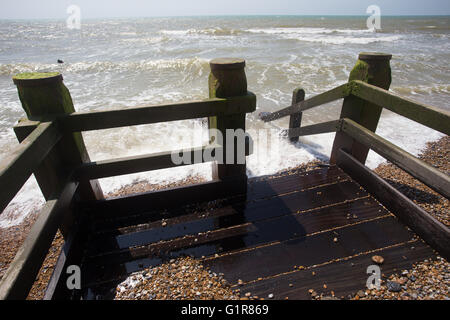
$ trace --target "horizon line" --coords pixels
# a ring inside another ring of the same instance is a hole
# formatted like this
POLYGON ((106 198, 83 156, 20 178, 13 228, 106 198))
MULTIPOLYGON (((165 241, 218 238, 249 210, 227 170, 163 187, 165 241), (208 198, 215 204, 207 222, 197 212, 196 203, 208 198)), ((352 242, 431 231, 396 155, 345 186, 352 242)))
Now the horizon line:
MULTIPOLYGON (((171 15, 163 16, 165 15, 157 16, 109 16, 87 17, 82 17, 87 20, 92 19, 119 19, 142 18, 185 18, 208 17, 368 17, 368 15, 342 14, 274 14, 213 14, 211 15, 205 14, 201 15, 171 15)), ((381 17, 450 17, 450 14, 385 14, 381 17)), ((0 17, 0 20, 64 20, 68 17, 60 18, 51 17, 47 18, 4 18, 0 17)))

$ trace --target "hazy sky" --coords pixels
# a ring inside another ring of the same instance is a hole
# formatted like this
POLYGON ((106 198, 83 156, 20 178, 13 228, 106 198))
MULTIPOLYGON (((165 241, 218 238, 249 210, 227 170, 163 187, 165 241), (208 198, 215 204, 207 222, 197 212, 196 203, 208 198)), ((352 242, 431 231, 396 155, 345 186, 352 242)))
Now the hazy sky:
POLYGON ((332 0, 14 0, 0 0, 0 19, 58 18, 63 19, 68 17, 66 10, 69 5, 74 4, 80 6, 82 18, 118 17, 182 16, 201 15, 260 15, 265 14, 284 15, 288 14, 295 15, 366 15, 366 8, 372 4, 380 6, 382 15, 450 15, 450 0, 332 0))

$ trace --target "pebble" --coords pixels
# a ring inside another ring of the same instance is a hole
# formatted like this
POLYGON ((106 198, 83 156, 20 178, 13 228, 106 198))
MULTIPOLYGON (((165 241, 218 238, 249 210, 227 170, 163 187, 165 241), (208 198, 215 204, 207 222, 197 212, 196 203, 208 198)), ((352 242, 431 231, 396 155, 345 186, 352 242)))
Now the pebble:
POLYGON ((383 264, 384 260, 384 258, 383 257, 378 255, 374 255, 373 257, 372 255, 372 261, 380 265, 383 264))
POLYGON ((399 282, 395 281, 388 281, 387 284, 387 289, 392 292, 398 292, 402 290, 401 284, 399 282))
POLYGON ((358 297, 362 298, 366 296, 365 295, 364 291, 360 290, 357 292, 358 297))

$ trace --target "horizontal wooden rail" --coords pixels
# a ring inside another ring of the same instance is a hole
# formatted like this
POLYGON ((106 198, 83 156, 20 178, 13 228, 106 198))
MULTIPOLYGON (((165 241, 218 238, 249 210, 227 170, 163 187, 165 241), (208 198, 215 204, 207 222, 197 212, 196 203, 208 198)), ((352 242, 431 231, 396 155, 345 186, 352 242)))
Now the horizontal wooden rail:
POLYGON ((345 97, 349 95, 351 91, 351 83, 347 83, 323 93, 302 101, 280 110, 269 114, 263 115, 259 118, 265 122, 269 122, 297 113, 302 112, 311 108, 331 102, 345 97))
POLYGON ((0 214, 19 191, 27 180, 59 140, 61 139, 62 135, 54 122, 46 122, 41 124, 25 139, 5 158, 0 163, 0 214))
POLYGON ((341 168, 394 214, 414 231, 423 239, 440 253, 446 259, 450 259, 450 229, 437 220, 392 186, 368 168, 346 152, 341 149, 338 152, 337 165, 341 168))
POLYGON ((206 117, 229 114, 250 113, 256 109, 256 97, 253 93, 249 92, 246 96, 242 96, 223 99, 217 98, 198 101, 177 103, 162 105, 156 105, 100 111, 82 112, 77 112, 57 118, 61 123, 61 128, 70 132, 97 130, 128 126, 148 124, 206 117))
POLYGON ((34 282, 47 253, 65 213, 67 211, 78 186, 78 182, 68 182, 62 190, 51 200, 47 201, 44 207, 39 214, 37 220, 32 227, 28 236, 16 255, 0 282, 0 300, 12 299, 17 300, 24 300, 27 296, 34 282))
POLYGON ((367 146, 371 149, 418 179, 434 190, 448 198, 450 197, 450 177, 436 169, 430 165, 407 152, 350 119, 343 119, 342 130, 344 132, 359 142, 367 146))
POLYGON ((163 152, 138 156, 126 157, 116 159, 87 163, 78 168, 76 175, 77 179, 95 179, 115 176, 140 172, 169 168, 179 166, 190 165, 185 163, 179 164, 175 164, 172 160, 172 154, 188 154, 188 157, 194 165, 194 159, 201 161, 195 163, 202 163, 212 161, 208 159, 205 159, 204 154, 210 154, 213 150, 217 151, 223 147, 216 145, 202 146, 204 147, 189 148, 180 150, 163 152))
POLYGON ((448 135, 450 135, 450 112, 410 100, 386 90, 366 83, 361 81, 352 81, 355 83, 353 84, 351 94, 377 105, 431 128, 448 135))
POLYGON ((316 124, 298 128, 294 128, 290 129, 287 130, 289 138, 294 137, 304 136, 311 135, 335 132, 340 130, 341 122, 340 120, 332 120, 334 121, 330 121, 316 124))

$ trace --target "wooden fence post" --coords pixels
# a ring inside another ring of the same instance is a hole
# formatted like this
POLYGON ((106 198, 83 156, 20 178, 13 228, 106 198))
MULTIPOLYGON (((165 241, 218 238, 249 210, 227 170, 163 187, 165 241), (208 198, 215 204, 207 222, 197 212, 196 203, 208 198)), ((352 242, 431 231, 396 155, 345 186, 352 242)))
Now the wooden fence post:
MULTIPOLYGON (((19 96, 22 106, 26 113, 29 121, 22 120, 14 128, 18 140, 21 141, 33 130, 39 121, 50 121, 55 115, 68 114, 75 111, 69 91, 63 83, 62 75, 58 73, 25 73, 13 76, 13 81, 17 87, 19 96)), ((46 200, 62 188, 65 181, 73 168, 84 162, 90 161, 81 133, 78 132, 65 135, 50 153, 38 169, 34 173, 43 194, 46 200)), ((91 181, 84 181, 80 183, 79 192, 81 199, 86 200, 94 200, 103 198, 103 193, 97 180, 91 181)))
MULTIPOLYGON (((210 61, 211 72, 209 76, 209 98, 227 98, 247 95, 247 81, 245 71, 245 60, 232 58, 221 58, 210 61)), ((239 182, 241 186, 246 188, 246 183, 247 179, 246 172, 246 164, 236 164, 237 150, 236 142, 234 145, 234 164, 225 164, 227 142, 226 129, 241 129, 245 131, 245 113, 219 116, 209 118, 209 128, 218 130, 223 134, 224 157, 224 164, 213 163, 213 179, 228 180, 232 178, 239 182)))
MULTIPOLYGON (((393 55, 381 53, 361 53, 356 64, 352 70, 349 77, 349 81, 356 80, 360 80, 372 85, 388 90, 391 83, 391 75, 390 60, 393 55)), ((373 132, 376 130, 382 110, 383 108, 351 95, 345 98, 341 113, 340 118, 348 118, 360 124, 373 132)), ((337 159, 338 150, 342 148, 351 153, 356 159, 365 164, 369 150, 369 148, 354 140, 342 132, 337 132, 336 134, 330 159, 330 164, 335 164, 337 159)))
MULTIPOLYGON (((293 114, 290 117, 289 125, 289 129, 297 128, 301 127, 302 116, 302 112, 297 113, 293 114)), ((291 104, 293 105, 302 101, 305 99, 305 92, 302 88, 298 88, 293 91, 292 102, 291 104)), ((292 143, 295 143, 299 141, 299 137, 293 137, 289 138, 292 143)))

